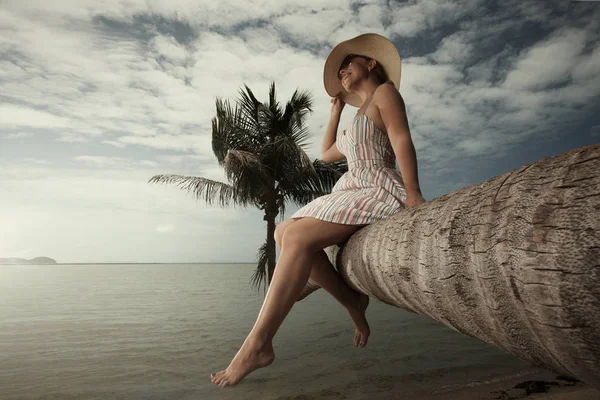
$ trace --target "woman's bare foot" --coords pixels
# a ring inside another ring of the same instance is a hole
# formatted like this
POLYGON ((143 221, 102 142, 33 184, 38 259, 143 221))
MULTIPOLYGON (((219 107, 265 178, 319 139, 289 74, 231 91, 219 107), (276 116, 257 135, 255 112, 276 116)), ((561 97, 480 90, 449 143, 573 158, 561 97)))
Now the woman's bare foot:
POLYGON ((359 292, 359 297, 358 302, 356 308, 352 308, 348 309, 350 315, 352 319, 355 324, 354 343, 355 346, 365 347, 367 344, 368 338, 370 334, 370 329, 366 317, 365 313, 369 303, 369 297, 359 292))
POLYGON ((232 386, 236 384, 240 381, 247 375, 256 369, 265 367, 271 364, 274 359, 274 353, 272 345, 270 341, 262 345, 247 338, 244 343, 229 365, 226 369, 215 374, 211 374, 211 381, 215 384, 221 387, 232 386))

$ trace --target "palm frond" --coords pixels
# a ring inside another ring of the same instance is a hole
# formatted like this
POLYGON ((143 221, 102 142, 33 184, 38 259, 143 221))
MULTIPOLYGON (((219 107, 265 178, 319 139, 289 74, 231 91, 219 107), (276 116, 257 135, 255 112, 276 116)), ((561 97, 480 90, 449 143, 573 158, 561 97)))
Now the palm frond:
POLYGON ((167 174, 153 176, 148 183, 154 183, 173 184, 193 195, 197 199, 203 199, 209 205, 213 205, 217 202, 221 207, 225 207, 232 203, 244 206, 249 205, 249 198, 240 195, 233 186, 221 182, 199 177, 167 174))
POLYGON ((322 192, 329 193, 333 187, 343 174, 348 171, 348 165, 346 160, 331 162, 327 162, 317 159, 312 162, 317 175, 317 185, 322 192))
POLYGON ((257 140, 255 131, 252 129, 252 125, 247 119, 238 107, 233 108, 228 101, 216 99, 216 115, 212 120, 212 145, 213 151, 221 167, 227 154, 230 149, 235 149, 251 151, 256 147, 257 140))
POLYGON ((286 191, 285 196, 285 201, 292 202, 301 207, 309 203, 319 197, 329 193, 323 193, 314 189, 301 186, 296 186, 286 191))
POLYGON ((272 119, 278 121, 282 118, 282 113, 276 98, 276 88, 274 80, 270 85, 269 92, 269 102, 268 109, 270 110, 272 119))
POLYGON ((300 146, 305 149, 312 143, 308 141, 311 134, 307 127, 298 125, 299 124, 293 124, 290 122, 286 127, 285 131, 286 131, 288 137, 289 137, 296 143, 300 146))
POLYGON ((300 91, 297 89, 293 94, 291 100, 286 104, 286 108, 284 113, 282 119, 287 122, 288 126, 292 126, 302 128, 306 114, 312 112, 312 99, 309 91, 300 91))
POLYGON ((264 113, 265 106, 256 98, 250 88, 246 85, 244 85, 245 91, 240 89, 239 94, 240 96, 237 103, 251 132, 252 130, 259 140, 263 140, 265 128, 263 122, 264 118, 262 116, 264 113))
POLYGON ((318 179, 318 175, 314 165, 306 153, 299 144, 289 137, 280 137, 274 146, 277 161, 275 171, 275 178, 278 183, 280 191, 284 192, 297 188, 301 190, 315 191, 317 188, 314 184, 318 179))
MULTIPOLYGON (((280 157, 282 161, 283 174, 288 175, 293 175, 293 179, 302 181, 310 178, 317 179, 318 176, 312 162, 300 144, 290 138, 287 140, 281 140, 277 149, 282 153, 280 157)), ((278 178, 282 178, 282 176, 278 174, 278 178)))
POLYGON ((264 194, 274 187, 274 183, 272 175, 262 162, 258 155, 248 152, 236 150, 230 150, 225 160, 224 166, 228 180, 237 191, 245 197, 253 199, 253 204, 260 206, 263 202, 264 194))
POLYGON ((286 184, 285 197, 286 201, 291 201, 300 206, 302 206, 319 197, 330 193, 335 184, 347 169, 347 163, 342 161, 331 163, 326 163, 320 160, 314 160, 313 165, 316 175, 310 174, 303 176, 304 180, 297 179, 294 184, 286 184))
POLYGON ((303 122, 307 114, 311 111, 312 101, 309 93, 296 90, 293 95, 291 100, 287 103, 285 111, 281 118, 281 134, 291 138, 303 147, 305 147, 309 144, 306 140, 310 137, 310 133, 303 122))
POLYGON ((247 171, 267 183, 269 182, 269 175, 266 167, 262 162, 259 155, 246 151, 229 149, 224 161, 224 168, 229 181, 237 182, 236 178, 241 170, 249 170, 247 171))
POLYGON ((251 285, 259 290, 262 283, 264 292, 266 293, 267 281, 267 267, 268 263, 267 250, 267 242, 265 242, 259 249, 257 256, 257 266, 252 276, 250 281, 251 285))

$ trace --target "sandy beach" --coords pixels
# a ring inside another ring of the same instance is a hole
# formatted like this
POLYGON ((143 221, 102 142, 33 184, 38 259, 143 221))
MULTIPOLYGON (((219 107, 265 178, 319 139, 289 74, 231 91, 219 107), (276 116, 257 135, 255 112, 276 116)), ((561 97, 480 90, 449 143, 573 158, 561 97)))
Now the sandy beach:
MULTIPOLYGON (((540 369, 529 374, 486 381, 460 388, 446 388, 438 390, 436 394, 419 399, 422 400, 517 400, 521 399, 534 400, 600 400, 600 390, 592 388, 584 383, 560 376, 553 372, 540 369)), ((402 398, 401 394, 391 398, 398 399, 402 398)))

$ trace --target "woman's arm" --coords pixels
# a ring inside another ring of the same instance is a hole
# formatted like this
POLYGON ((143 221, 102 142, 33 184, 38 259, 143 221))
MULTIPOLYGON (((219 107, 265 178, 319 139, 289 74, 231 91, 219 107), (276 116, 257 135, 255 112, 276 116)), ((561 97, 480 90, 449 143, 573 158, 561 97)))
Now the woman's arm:
POLYGON ((326 162, 340 161, 344 159, 345 157, 339 150, 336 145, 337 132, 342 110, 343 110, 345 104, 338 97, 331 99, 332 107, 330 117, 322 143, 321 156, 322 160, 326 162))
POLYGON ((344 160, 346 158, 344 154, 340 152, 340 151, 337 147, 335 141, 330 148, 324 152, 322 152, 322 156, 321 159, 325 162, 331 162, 344 160))
POLYGON ((405 104, 399 92, 391 84, 383 84, 377 90, 377 95, 374 99, 384 124, 399 165, 407 193, 407 206, 419 204, 425 201, 422 197, 418 177, 418 167, 416 153, 411 136, 406 113, 405 104))

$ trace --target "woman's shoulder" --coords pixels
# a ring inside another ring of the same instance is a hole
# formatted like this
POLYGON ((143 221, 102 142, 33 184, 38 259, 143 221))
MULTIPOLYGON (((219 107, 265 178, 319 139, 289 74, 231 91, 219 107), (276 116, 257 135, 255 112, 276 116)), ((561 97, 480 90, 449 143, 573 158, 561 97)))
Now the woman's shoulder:
POLYGON ((401 98, 400 92, 399 91, 394 85, 392 81, 388 81, 388 82, 382 84, 377 87, 374 93, 374 98, 377 97, 381 98, 390 97, 401 98))
POLYGON ((373 100, 378 107, 398 104, 402 104, 404 102, 400 93, 394 86, 392 80, 378 86, 374 93, 373 100))

